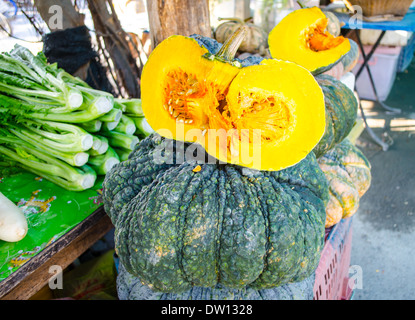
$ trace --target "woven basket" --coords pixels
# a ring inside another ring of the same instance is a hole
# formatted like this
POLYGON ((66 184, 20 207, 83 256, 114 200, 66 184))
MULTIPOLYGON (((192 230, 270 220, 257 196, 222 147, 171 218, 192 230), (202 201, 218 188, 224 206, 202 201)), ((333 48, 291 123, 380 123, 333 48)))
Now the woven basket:
POLYGON ((387 15, 404 16, 407 12, 409 8, 413 1, 414 0, 342 0, 347 4, 359 6, 361 7, 363 12, 363 16, 368 17, 387 15))

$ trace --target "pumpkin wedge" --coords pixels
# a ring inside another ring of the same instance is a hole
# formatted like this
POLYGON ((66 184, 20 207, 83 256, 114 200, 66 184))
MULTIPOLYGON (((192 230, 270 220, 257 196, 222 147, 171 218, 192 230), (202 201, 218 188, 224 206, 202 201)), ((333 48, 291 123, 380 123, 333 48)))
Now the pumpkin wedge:
POLYGON ((294 62, 306 68, 315 75, 325 72, 331 68, 340 61, 342 57, 348 53, 350 49, 350 43, 348 39, 341 36, 336 37, 326 30, 329 22, 327 17, 320 8, 316 7, 306 8, 296 10, 289 14, 276 25, 270 33, 268 40, 270 53, 273 58, 285 60, 294 62))
POLYGON ((241 27, 234 35, 230 37, 216 54, 211 53, 202 45, 190 37, 172 36, 158 45, 151 54, 142 72, 142 105, 145 116, 151 127, 163 137, 188 142, 196 142, 203 146, 207 153, 220 161, 260 170, 277 171, 294 165, 302 160, 317 145, 324 133, 325 125, 325 109, 323 92, 309 70, 290 62, 275 60, 264 60, 261 64, 242 68, 241 63, 233 58, 246 33, 246 27, 241 27))

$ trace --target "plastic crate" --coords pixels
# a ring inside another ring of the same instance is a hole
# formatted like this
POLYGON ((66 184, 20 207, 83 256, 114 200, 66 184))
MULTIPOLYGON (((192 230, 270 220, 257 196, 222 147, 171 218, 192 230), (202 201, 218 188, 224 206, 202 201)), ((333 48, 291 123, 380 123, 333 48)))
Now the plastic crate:
MULTIPOLYGON (((393 86, 396 76, 398 65, 398 61, 402 47, 393 47, 379 46, 368 63, 369 65, 380 101, 385 101, 387 98, 393 86)), ((356 81, 356 89, 361 99, 374 100, 376 99, 366 68, 364 70, 356 81)), ((360 59, 352 71, 355 75, 363 63, 363 57, 360 55, 360 59)), ((363 46, 367 55, 373 46, 363 46)))
POLYGON ((313 300, 351 300, 353 294, 353 290, 349 285, 349 271, 351 255, 352 237, 352 218, 342 220, 329 231, 321 256, 321 259, 318 267, 316 271, 316 278, 314 286, 313 300))

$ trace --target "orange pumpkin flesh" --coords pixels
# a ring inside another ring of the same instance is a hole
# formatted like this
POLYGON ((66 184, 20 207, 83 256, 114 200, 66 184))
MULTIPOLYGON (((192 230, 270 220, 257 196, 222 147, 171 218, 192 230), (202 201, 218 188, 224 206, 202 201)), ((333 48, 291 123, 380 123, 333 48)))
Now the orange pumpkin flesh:
POLYGON ((318 52, 328 50, 337 47, 347 40, 342 36, 335 37, 330 33, 326 30, 328 23, 329 22, 327 18, 321 18, 316 24, 311 26, 304 31, 304 38, 307 39, 307 45, 312 51, 318 52))
POLYGON ((320 140, 323 135, 325 127, 325 114, 324 97, 321 89, 311 73, 294 63, 276 60, 265 60, 259 65, 240 68, 230 52, 237 52, 231 41, 232 51, 227 49, 214 56, 192 39, 181 36, 172 36, 161 43, 155 48, 143 70, 142 79, 142 107, 147 120, 154 130, 164 137, 201 144, 208 154, 225 163, 230 163, 261 170, 279 170, 294 165, 304 159, 320 140))
POLYGON ((315 75, 325 72, 338 63, 343 56, 349 52, 350 48, 350 43, 348 39, 341 36, 336 37, 327 31, 329 21, 320 8, 315 7, 296 10, 284 17, 273 29, 270 33, 268 39, 270 53, 273 58, 294 62, 304 67, 315 75))

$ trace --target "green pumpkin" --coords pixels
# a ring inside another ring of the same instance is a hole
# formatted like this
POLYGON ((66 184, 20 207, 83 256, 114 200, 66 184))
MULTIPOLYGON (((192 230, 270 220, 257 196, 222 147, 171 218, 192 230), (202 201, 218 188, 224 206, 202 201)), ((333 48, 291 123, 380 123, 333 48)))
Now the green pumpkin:
POLYGON ((129 158, 112 169, 103 182, 103 198, 105 209, 114 224, 116 251, 127 272, 136 277, 153 290, 166 293, 181 293, 196 287, 214 287, 219 284, 230 289, 252 288, 257 290, 277 287, 292 282, 299 282, 311 276, 316 270, 324 243, 325 205, 328 200, 328 184, 312 152, 297 165, 280 171, 257 171, 233 165, 216 163, 199 145, 169 140, 154 134, 140 142, 129 158), (205 163, 197 165, 197 160, 205 163))
POLYGON ((361 151, 346 138, 325 155, 318 159, 319 164, 326 177, 329 182, 330 197, 326 209, 326 228, 331 227, 340 222, 341 219, 353 216, 358 210, 361 197, 366 193, 370 186, 371 182, 371 167, 370 163, 361 151))
POLYGON ((313 151, 318 158, 322 156, 330 150, 337 144, 345 139, 353 128, 357 118, 358 103, 354 94, 345 84, 331 76, 327 75, 320 75, 315 77, 316 79, 322 89, 325 98, 326 114, 326 126, 324 135, 313 151))
POLYGON ((268 34, 259 26, 251 22, 252 18, 244 20, 234 17, 236 18, 219 18, 219 20, 226 20, 222 23, 215 29, 214 35, 215 39, 220 43, 224 43, 239 27, 243 26, 247 26, 248 30, 247 34, 241 44, 239 48, 239 52, 245 52, 255 54, 265 55, 267 52, 266 50, 268 46, 267 41, 268 34))

